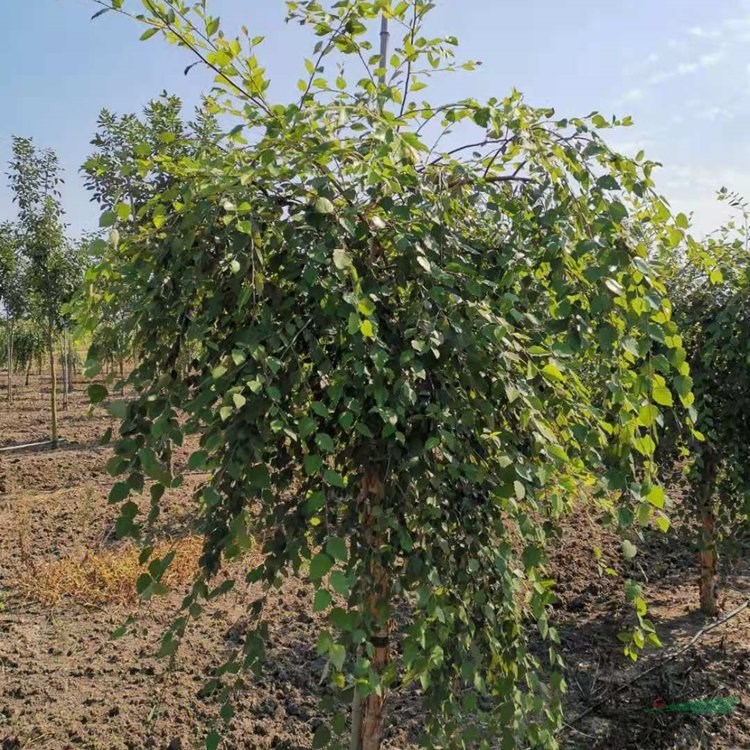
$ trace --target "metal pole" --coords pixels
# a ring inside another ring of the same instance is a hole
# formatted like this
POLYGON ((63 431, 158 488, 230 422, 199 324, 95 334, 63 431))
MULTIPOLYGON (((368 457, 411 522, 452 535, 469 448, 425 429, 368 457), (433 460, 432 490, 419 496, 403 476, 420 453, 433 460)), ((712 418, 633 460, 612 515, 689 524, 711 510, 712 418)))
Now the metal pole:
POLYGON ((380 45, 380 69, 381 67, 380 83, 385 85, 386 75, 387 58, 389 39, 390 38, 388 19, 383 12, 381 20, 380 45))

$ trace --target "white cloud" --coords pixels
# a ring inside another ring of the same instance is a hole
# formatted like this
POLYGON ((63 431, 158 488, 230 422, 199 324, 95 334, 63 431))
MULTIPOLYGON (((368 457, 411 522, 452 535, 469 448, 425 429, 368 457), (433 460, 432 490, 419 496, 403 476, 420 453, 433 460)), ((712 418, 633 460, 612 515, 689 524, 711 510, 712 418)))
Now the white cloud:
POLYGON ((695 37, 702 38, 715 38, 720 36, 721 32, 717 29, 707 29, 704 27, 699 26, 695 26, 688 29, 688 34, 695 37))
POLYGON ((728 120, 734 118, 734 113, 728 109, 718 106, 714 106, 706 109, 699 113, 699 117, 712 121, 723 119, 728 120))
POLYGON ((726 54, 723 48, 710 53, 702 54, 697 60, 680 62, 675 67, 659 71, 653 74, 646 79, 646 84, 650 86, 655 86, 680 76, 685 76, 694 74, 703 69, 715 66, 725 58, 726 54))
POLYGON ((643 95, 643 90, 639 88, 633 88, 624 93, 622 97, 621 96, 621 101, 626 102, 631 102, 636 101, 642 99, 643 95))
POLYGON ((666 81, 675 76, 673 72, 661 71, 663 72, 656 73, 646 79, 646 84, 650 86, 657 85, 666 81))
POLYGON ((698 63, 680 63, 677 67, 675 71, 677 75, 686 75, 691 74, 697 71, 700 67, 698 63))
POLYGON ((698 61, 699 66, 704 67, 709 67, 715 65, 725 58, 725 53, 722 49, 710 54, 705 54, 700 57, 698 61))

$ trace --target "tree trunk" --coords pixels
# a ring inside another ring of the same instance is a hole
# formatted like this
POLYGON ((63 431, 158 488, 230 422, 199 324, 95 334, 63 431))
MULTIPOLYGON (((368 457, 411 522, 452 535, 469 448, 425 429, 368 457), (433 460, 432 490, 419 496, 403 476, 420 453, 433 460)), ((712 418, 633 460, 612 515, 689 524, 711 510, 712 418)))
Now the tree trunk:
POLYGON ((67 336, 66 332, 63 332, 61 352, 62 354, 61 361, 63 384, 63 403, 62 407, 65 412, 68 408, 68 369, 67 362, 68 358, 67 347, 67 336))
POLYGON ((11 404, 13 400, 12 394, 13 384, 13 379, 12 375, 13 371, 13 347, 14 329, 13 324, 9 318, 8 323, 7 361, 7 399, 9 404, 11 404))
POLYGON ((48 328, 48 343, 50 363, 51 379, 51 393, 50 397, 51 413, 51 443, 53 449, 58 447, 58 423, 57 400, 56 365, 53 338, 53 330, 51 322, 48 328))
POLYGON ((72 393, 74 389, 73 386, 73 377, 75 372, 73 350, 69 332, 67 335, 67 357, 66 361, 67 371, 67 387, 68 393, 72 393))
MULTIPOLYGON (((384 673, 390 661, 389 626, 389 584, 387 571, 381 564, 379 559, 381 540, 373 525, 377 522, 372 508, 382 502, 384 489, 381 479, 374 470, 369 470, 365 473, 360 497, 365 504, 364 524, 369 536, 370 554, 370 583, 372 587, 367 603, 368 614, 372 622, 372 633, 369 639, 373 647, 371 659, 372 668, 380 675, 384 673)), ((384 725, 386 692, 383 686, 379 693, 373 692, 362 698, 355 697, 352 726, 353 734, 351 746, 354 750, 380 750, 384 725), (358 741, 354 732, 358 730, 358 741)))
POLYGON ((26 369, 25 386, 28 387, 29 385, 30 379, 30 375, 32 367, 33 362, 33 358, 30 358, 26 369))
POLYGON ((164 457, 166 463, 167 471, 170 477, 170 481, 174 476, 174 465, 173 444, 171 440, 168 440, 167 446, 164 457))
POLYGON ((699 586, 701 611, 707 615, 712 616, 716 615, 718 611, 717 596, 718 592, 717 577, 717 555, 715 533, 716 522, 713 504, 713 497, 717 477, 718 463, 715 454, 708 448, 702 455, 703 463, 701 480, 698 492, 698 509, 701 525, 699 540, 700 577, 699 586))

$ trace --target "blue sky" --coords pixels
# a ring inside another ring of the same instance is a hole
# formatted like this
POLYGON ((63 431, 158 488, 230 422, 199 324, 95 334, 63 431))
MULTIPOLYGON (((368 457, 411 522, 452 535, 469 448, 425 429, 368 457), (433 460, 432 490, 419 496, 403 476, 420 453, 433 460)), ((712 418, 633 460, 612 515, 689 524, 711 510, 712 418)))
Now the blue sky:
MULTIPOLYGON (((644 148, 648 156, 665 164, 657 174, 658 187, 678 210, 694 212, 697 232, 711 230, 724 215, 712 194, 723 185, 750 195, 750 0, 624 0, 593 3, 589 0, 438 0, 430 30, 459 36, 461 56, 484 61, 479 71, 444 77, 433 84, 431 98, 439 101, 470 96, 481 98, 505 95, 514 85, 535 105, 554 106, 561 115, 581 115, 593 111, 634 115, 635 126, 612 135, 612 142, 629 154, 644 148)), ((186 78, 182 71, 190 58, 156 38, 140 43, 138 25, 111 14, 89 21, 96 8, 89 0, 2 0, 0 39, 0 161, 4 166, 9 159, 11 134, 32 136, 39 145, 57 150, 66 172, 64 201, 72 233, 97 226, 98 211, 82 186, 78 168, 87 155, 99 111, 103 106, 120 113, 135 111, 163 90, 180 95, 192 106, 211 82, 196 69, 186 78)), ((285 25, 283 0, 209 0, 229 34, 244 23, 252 33, 267 35, 260 57, 273 77, 275 97, 293 96, 309 38, 302 29, 285 25)), ((4 179, 0 181, 0 220, 14 214, 4 179)))

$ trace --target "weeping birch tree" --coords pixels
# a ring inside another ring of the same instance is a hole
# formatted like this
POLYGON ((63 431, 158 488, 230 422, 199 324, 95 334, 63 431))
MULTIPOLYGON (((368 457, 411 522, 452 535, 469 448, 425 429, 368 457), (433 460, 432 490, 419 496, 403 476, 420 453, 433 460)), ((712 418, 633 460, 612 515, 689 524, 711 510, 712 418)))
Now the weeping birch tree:
MULTIPOLYGON (((685 246, 685 251, 671 259, 670 290, 675 306, 675 317, 691 367, 692 375, 681 387, 694 390, 696 424, 700 432, 700 440, 688 438, 683 444, 688 450, 687 473, 692 496, 687 508, 691 523, 697 519, 700 605, 705 615, 714 616, 719 612, 719 550, 730 548, 734 540, 742 537, 750 522, 750 379, 747 374, 750 363, 750 206, 740 195, 722 189, 717 196, 734 210, 732 219, 701 242, 690 240, 685 246)), ((667 459, 674 460, 674 453, 670 452, 667 459)))
MULTIPOLYGON (((174 654, 192 618, 200 616, 202 603, 232 586, 211 583, 225 562, 241 556, 253 535, 262 540, 259 562, 246 579, 263 585, 245 642, 211 681, 228 717, 241 672, 263 668, 266 599, 282 577, 294 572, 308 576, 314 608, 325 619, 316 644, 336 693, 322 699, 330 720, 315 729, 312 746, 377 750, 385 739, 388 704, 400 690, 415 689, 424 701, 423 740, 427 748, 554 747, 564 682, 557 635, 548 618, 553 596, 546 568, 546 549, 573 503, 596 499, 612 516, 632 555, 639 526, 663 521, 653 458, 661 416, 680 403, 672 383, 687 367, 658 268, 648 261, 650 248, 676 248, 684 234, 653 190, 652 163, 628 159, 608 148, 603 133, 625 123, 598 115, 567 119, 527 104, 518 92, 484 102, 469 99, 436 105, 421 97, 433 73, 456 71, 455 39, 427 37, 423 24, 434 4, 420 0, 286 2, 288 14, 314 36, 293 101, 276 101, 261 58, 262 37, 224 33, 205 2, 100 0, 101 10, 132 14, 145 26, 144 40, 159 34, 193 53, 215 81, 207 107, 234 125, 214 147, 189 157, 153 156, 153 167, 170 178, 137 212, 137 221, 106 255, 90 288, 91 317, 111 297, 131 300, 123 322, 134 343, 138 362, 128 378, 132 396, 111 405, 120 422, 110 499, 123 505, 119 530, 139 534, 138 507, 130 497, 149 479, 154 514, 166 488, 180 482, 164 459, 166 447, 192 433, 201 437, 188 466, 209 472, 195 499, 205 543, 201 571, 161 649, 174 654), (201 352, 187 371, 174 366, 188 349, 201 352), (383 61, 380 44, 395 39, 383 61)), ((639 602, 625 650, 632 655, 655 636, 639 602)), ((145 597, 161 591, 168 558, 153 561, 137 585, 145 597)), ((91 386, 92 401, 107 399, 105 386, 91 386)), ((104 222, 129 221, 127 207, 104 222)))

